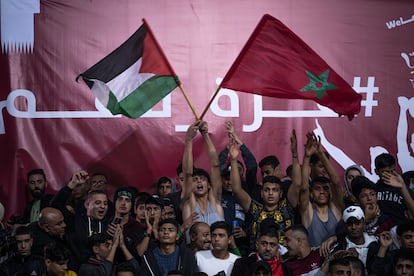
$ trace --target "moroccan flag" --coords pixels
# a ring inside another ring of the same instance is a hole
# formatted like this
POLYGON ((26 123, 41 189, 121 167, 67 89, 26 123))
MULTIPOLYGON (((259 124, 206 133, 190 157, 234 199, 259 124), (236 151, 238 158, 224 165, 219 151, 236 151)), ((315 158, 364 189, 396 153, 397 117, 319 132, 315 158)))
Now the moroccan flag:
POLYGON ((137 118, 150 109, 179 85, 179 81, 177 77, 157 42, 145 20, 140 28, 127 40, 120 46, 96 64, 83 73, 78 76, 77 79, 81 76, 85 82, 94 93, 100 102, 109 109, 112 114, 122 114, 131 118, 137 118))
POLYGON ((352 87, 329 66, 323 59, 295 34, 282 23, 270 15, 264 15, 237 58, 225 76, 220 87, 277 98, 298 99, 310 99, 333 110, 340 115, 347 115, 351 120, 360 110, 361 95, 355 92, 352 87))

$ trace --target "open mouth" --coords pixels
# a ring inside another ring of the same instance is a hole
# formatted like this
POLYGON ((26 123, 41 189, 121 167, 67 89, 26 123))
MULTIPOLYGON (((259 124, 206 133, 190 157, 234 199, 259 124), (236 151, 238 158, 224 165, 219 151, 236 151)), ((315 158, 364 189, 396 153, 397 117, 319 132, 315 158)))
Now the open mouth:
POLYGON ((97 212, 99 216, 104 216, 105 215, 105 211, 103 210, 98 210, 97 212))

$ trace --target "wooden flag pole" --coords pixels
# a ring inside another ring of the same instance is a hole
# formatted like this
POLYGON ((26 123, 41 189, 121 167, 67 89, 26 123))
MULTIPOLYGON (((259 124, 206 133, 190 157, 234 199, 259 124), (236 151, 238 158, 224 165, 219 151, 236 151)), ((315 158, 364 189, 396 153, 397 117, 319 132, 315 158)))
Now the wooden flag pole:
POLYGON ((192 111, 195 116, 196 120, 201 120, 201 119, 198 114, 189 98, 183 87, 181 83, 178 85, 180 89, 192 111))
POLYGON ((208 104, 203 111, 201 115, 200 120, 202 120, 211 104, 212 104, 213 99, 214 100, 218 93, 221 88, 221 85, 219 85, 219 86, 213 95, 208 104))
POLYGON ((143 22, 152 38, 154 39, 155 44, 162 55, 164 60, 166 63, 170 71, 173 72, 176 81, 178 86, 183 94, 187 102, 196 118, 196 120, 199 120, 199 116, 191 102, 182 85, 169 62, 164 53, 162 49, 158 43, 150 27, 144 18, 143 17, 143 22))

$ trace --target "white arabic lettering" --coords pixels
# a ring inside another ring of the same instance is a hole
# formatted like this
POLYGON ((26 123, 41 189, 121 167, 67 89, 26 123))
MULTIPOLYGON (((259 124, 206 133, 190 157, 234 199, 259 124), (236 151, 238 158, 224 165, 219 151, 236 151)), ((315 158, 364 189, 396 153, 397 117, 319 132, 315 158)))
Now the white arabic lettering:
POLYGON ((412 117, 410 118, 414 118, 414 97, 409 99, 405 97, 401 96, 398 99, 398 103, 400 107, 400 112, 398 124, 397 129, 397 149, 398 151, 397 156, 402 170, 405 171, 412 170, 412 164, 414 164, 414 157, 410 156, 410 152, 414 152, 414 132, 409 136, 408 129, 408 121, 413 121, 408 119, 408 115, 412 117), (412 143, 408 143, 408 139, 410 139, 412 143))
POLYGON ((389 30, 394 28, 399 27, 403 25, 414 21, 414 15, 412 15, 412 17, 406 20, 402 20, 404 19, 401 17, 399 19, 393 20, 386 22, 386 25, 389 30))
MULTIPOLYGON (((411 65, 410 56, 412 57, 414 56, 414 52, 408 53, 408 54, 404 52, 403 53, 402 51, 401 56, 405 62, 408 68, 412 69, 414 69, 414 65, 411 65)), ((414 74, 414 70, 413 70, 409 73, 411 74, 414 74)))
MULTIPOLYGON (((113 115, 95 98, 95 106, 98 111, 36 111, 36 99, 34 93, 28 90, 20 89, 12 91, 8 96, 7 100, 0 102, 0 110, 6 107, 9 114, 17 118, 120 118, 122 115, 113 115), (21 110, 17 109, 15 104, 18 97, 24 97, 27 105, 25 110, 21 110)), ((253 95, 253 122, 250 124, 243 124, 243 132, 254 132, 260 128, 264 118, 296 118, 315 117, 319 118, 324 117, 337 117, 338 115, 330 109, 326 107, 316 104, 318 109, 314 110, 263 110, 262 96, 258 95, 253 95)), ((211 109, 214 114, 221 117, 239 117, 239 99, 235 91, 228 89, 222 89, 211 105, 211 109), (230 103, 229 108, 225 109, 221 108, 219 104, 220 97, 227 97, 230 103)), ((361 77, 354 77, 354 89, 359 93, 367 93, 366 100, 362 101, 361 105, 366 107, 365 116, 372 116, 372 107, 379 104, 374 98, 374 93, 378 93, 379 89, 374 85, 375 77, 368 77, 367 86, 361 86, 361 77)), ((150 118, 166 118, 172 116, 171 105, 171 96, 169 93, 162 101, 162 110, 156 110, 150 109, 141 117, 150 118)), ((185 132, 189 125, 175 125, 175 132, 185 132)), ((0 114, 0 134, 5 134, 5 129, 2 114, 0 114)))
MULTIPOLYGON (((110 113, 98 100, 95 100, 95 106, 98 111, 36 111, 36 100, 35 95, 31 91, 22 89, 18 89, 11 92, 8 96, 6 101, 2 101, 0 105, 1 111, 5 106, 9 114, 17 118, 107 118, 120 117, 119 115, 115 116, 110 113), (15 101, 19 97, 24 97, 26 101, 27 105, 27 110, 20 110, 16 109, 15 101)), ((1 122, 0 125, 0 134, 5 134, 4 122, 3 117, 1 112, 0 117, 1 122)))
MULTIPOLYGON (((113 115, 102 105, 98 99, 95 99, 95 106, 98 111, 36 111, 36 98, 33 92, 23 89, 19 89, 11 92, 5 101, 0 101, 0 110, 1 112, 5 106, 9 114, 17 118, 121 118, 121 115, 113 115), (22 96, 26 101, 27 106, 25 110, 18 110, 16 107, 16 99, 22 96)), ((142 117, 150 117, 154 118, 171 117, 171 96, 167 95, 162 102, 162 110, 158 111, 150 110, 145 113, 142 117)), ((5 127, 2 113, 0 113, 0 134, 5 134, 5 127)))

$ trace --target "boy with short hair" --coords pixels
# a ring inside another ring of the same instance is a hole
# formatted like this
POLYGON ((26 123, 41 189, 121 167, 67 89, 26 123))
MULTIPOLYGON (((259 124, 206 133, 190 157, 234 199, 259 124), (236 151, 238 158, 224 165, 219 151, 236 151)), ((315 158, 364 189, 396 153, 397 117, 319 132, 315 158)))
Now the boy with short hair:
POLYGON ((232 238, 231 227, 223 221, 219 221, 212 224, 210 228, 211 230, 212 250, 204 250, 196 252, 196 258, 199 271, 205 272, 209 275, 215 275, 220 272, 224 270, 225 275, 230 275, 233 268, 234 263, 239 256, 229 252, 228 247, 231 241, 230 239, 232 238))
POLYGON ((176 270, 182 271, 184 275, 190 275, 196 271, 196 265, 193 253, 183 244, 180 245, 176 244, 180 237, 178 233, 179 225, 177 221, 170 219, 166 219, 159 222, 158 231, 159 244, 155 247, 147 250, 142 258, 141 267, 141 275, 149 275, 153 276, 158 275, 165 275, 171 271, 176 270))

